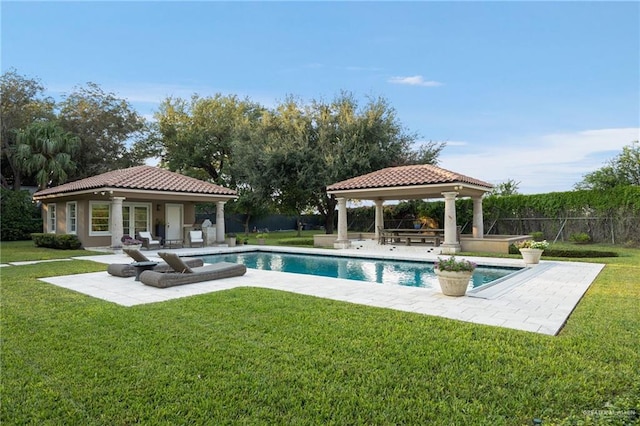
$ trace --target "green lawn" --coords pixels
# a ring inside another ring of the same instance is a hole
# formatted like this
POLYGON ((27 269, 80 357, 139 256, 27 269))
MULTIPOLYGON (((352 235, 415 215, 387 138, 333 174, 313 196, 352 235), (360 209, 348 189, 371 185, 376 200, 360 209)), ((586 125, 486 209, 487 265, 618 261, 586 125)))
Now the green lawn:
MULTIPOLYGON (((119 425, 132 424, 340 424, 529 425, 535 417, 548 424, 640 424, 632 413, 640 413, 640 250, 619 249, 619 258, 587 259, 607 264, 558 336, 553 337, 256 288, 243 288, 128 308, 85 296, 38 281, 39 277, 104 270, 104 265, 78 260, 1 268, 1 323, 2 351, 0 424, 46 424, 119 425)), ((41 251, 21 243, 1 243, 1 261, 30 259, 41 251)), ((69 256, 69 252, 44 252, 41 257, 69 256)))

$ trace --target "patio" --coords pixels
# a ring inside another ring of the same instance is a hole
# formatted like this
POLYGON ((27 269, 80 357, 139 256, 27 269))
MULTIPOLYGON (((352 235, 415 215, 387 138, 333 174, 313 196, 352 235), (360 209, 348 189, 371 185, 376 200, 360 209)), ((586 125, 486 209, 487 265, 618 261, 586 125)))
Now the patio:
MULTIPOLYGON (((439 290, 391 285, 378 285, 343 279, 249 269, 245 276, 163 289, 149 287, 131 278, 114 277, 104 272, 42 278, 42 281, 124 306, 132 306, 242 287, 259 287, 384 308, 437 316, 469 322, 553 335, 558 333, 577 304, 604 266, 603 264, 544 261, 539 265, 485 290, 470 291, 466 297, 454 298, 442 295, 439 290)), ((332 252, 332 255, 402 260, 436 260, 438 256, 412 247, 389 249, 367 250, 358 247, 332 252)), ((256 246, 246 246, 231 248, 177 249, 172 251, 182 256, 212 254, 228 251, 284 251, 309 254, 318 253, 328 254, 326 250, 256 246)), ((516 259, 483 258, 464 257, 484 265, 522 267, 523 261, 516 259)), ((132 260, 124 253, 76 258, 103 263, 128 263, 132 260)), ((156 252, 144 252, 148 257, 155 258, 156 252)))

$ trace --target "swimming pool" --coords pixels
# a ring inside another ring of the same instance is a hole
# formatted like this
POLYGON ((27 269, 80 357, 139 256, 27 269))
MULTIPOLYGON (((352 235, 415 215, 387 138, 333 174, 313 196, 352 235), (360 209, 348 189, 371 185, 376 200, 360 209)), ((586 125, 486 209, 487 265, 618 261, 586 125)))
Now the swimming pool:
MULTIPOLYGON (((213 263, 223 261, 244 264, 247 268, 340 278, 383 284, 391 284, 416 287, 438 288, 438 281, 433 269, 433 263, 410 261, 403 261, 319 255, 308 255, 279 252, 243 252, 200 256, 205 263, 213 263)), ((507 268, 477 267, 470 281, 470 288, 474 288, 484 285, 518 271, 518 268, 507 268)))

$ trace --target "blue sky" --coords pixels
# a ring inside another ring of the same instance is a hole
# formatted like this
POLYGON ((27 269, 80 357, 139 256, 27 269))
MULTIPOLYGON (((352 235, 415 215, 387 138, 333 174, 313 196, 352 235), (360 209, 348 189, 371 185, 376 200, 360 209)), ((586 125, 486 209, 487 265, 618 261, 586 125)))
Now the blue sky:
POLYGON ((165 96, 236 94, 271 107, 291 93, 304 100, 319 99, 330 100, 342 90, 351 91, 364 105, 367 96, 386 97, 408 131, 420 134, 419 141, 446 141, 448 145, 440 156, 440 166, 496 184, 511 179, 519 182, 522 194, 569 190, 588 172, 598 169, 629 143, 640 138, 640 2, 168 2, 1 2, 1 71, 16 68, 20 74, 39 78, 55 99, 90 81, 127 100, 142 114, 149 118, 165 96))

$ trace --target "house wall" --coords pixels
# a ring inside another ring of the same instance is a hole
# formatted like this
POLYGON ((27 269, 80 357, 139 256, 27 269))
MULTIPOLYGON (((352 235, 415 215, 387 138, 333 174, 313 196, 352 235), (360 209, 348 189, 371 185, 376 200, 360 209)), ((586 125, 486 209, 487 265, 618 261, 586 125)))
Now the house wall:
MULTIPOLYGON (((84 247, 107 247, 111 245, 111 234, 98 236, 90 235, 90 207, 92 201, 105 202, 110 202, 109 197, 98 194, 88 194, 78 197, 60 197, 42 205, 42 217, 44 225, 44 232, 49 232, 48 225, 48 212, 50 204, 56 204, 56 234, 67 234, 67 203, 73 201, 77 202, 77 235, 84 247)), ((127 198, 123 201, 125 205, 129 203, 140 203, 149 205, 150 218, 148 224, 148 231, 155 235, 157 231, 156 223, 160 226, 166 222, 165 213, 165 206, 167 202, 183 205, 183 225, 185 229, 195 223, 195 203, 190 201, 168 200, 156 200, 148 198, 127 198)))

